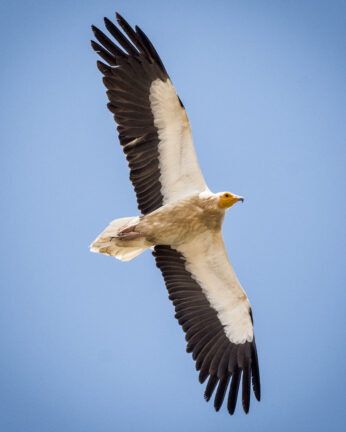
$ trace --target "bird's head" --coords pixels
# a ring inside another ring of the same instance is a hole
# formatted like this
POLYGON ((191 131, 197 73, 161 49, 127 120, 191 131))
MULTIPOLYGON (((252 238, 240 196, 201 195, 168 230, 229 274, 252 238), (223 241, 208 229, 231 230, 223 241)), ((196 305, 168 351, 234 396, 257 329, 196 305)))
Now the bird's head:
POLYGON ((240 196, 232 194, 233 193, 227 192, 222 192, 217 195, 219 195, 218 206, 223 209, 226 209, 234 205, 236 202, 240 201, 244 202, 244 198, 240 196))

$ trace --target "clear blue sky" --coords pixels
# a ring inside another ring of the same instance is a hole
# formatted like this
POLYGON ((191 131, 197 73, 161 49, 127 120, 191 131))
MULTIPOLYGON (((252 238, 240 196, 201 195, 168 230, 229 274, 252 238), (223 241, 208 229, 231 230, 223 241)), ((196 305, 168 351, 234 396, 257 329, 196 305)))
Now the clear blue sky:
POLYGON ((346 1, 169 1, 17 1, 1 0, 1 129, 1 235, 2 243, 0 309, 0 431, 8 432, 221 431, 338 431, 345 422, 345 313, 346 291, 345 269, 346 21, 346 1), (176 321, 162 278, 149 252, 126 264, 88 251, 88 245, 113 218, 137 214, 136 200, 128 178, 128 169, 116 137, 112 116, 106 109, 106 96, 89 42, 92 23, 103 28, 103 15, 113 19, 116 9, 132 24, 138 24, 155 43, 189 115, 197 154, 206 179, 212 191, 228 190, 246 197, 245 203, 229 210, 224 226, 224 238, 233 265, 250 299, 253 310, 264 396, 260 404, 253 400, 247 417, 238 407, 235 416, 229 417, 225 408, 216 414, 211 403, 205 403, 190 354, 186 354, 183 332, 176 321))

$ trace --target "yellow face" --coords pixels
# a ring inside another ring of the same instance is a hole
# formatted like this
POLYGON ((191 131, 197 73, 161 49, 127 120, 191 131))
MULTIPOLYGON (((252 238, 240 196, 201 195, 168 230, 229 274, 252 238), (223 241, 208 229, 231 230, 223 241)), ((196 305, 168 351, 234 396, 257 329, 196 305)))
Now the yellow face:
POLYGON ((229 192, 224 192, 226 193, 221 194, 219 198, 218 206, 225 209, 230 207, 239 201, 244 201, 244 198, 240 196, 235 195, 229 192))

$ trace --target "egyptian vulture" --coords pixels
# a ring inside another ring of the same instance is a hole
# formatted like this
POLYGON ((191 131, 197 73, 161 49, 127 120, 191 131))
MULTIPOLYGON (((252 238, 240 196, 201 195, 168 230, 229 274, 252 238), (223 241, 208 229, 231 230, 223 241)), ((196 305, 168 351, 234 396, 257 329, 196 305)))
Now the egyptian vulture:
POLYGON ((171 300, 175 308, 175 316, 186 334, 187 350, 195 360, 201 384, 208 378, 204 396, 208 402, 215 390, 214 407, 219 410, 227 393, 227 408, 231 415, 235 410, 241 380, 243 411, 248 412, 250 403, 251 381, 255 397, 260 401, 260 380, 251 309, 248 299, 237 278, 228 259, 222 237, 221 228, 226 210, 243 198, 228 192, 212 193, 207 186, 200 170, 194 149, 189 121, 183 104, 177 94, 162 62, 151 42, 139 27, 133 28, 117 13, 116 18, 119 28, 105 17, 105 25, 113 40, 92 25, 93 32, 98 42, 92 41, 91 46, 105 62, 98 61, 97 65, 103 76, 103 82, 107 89, 108 107, 118 125, 119 140, 127 159, 130 170, 130 179, 134 187, 141 216, 113 220, 91 245, 91 251, 113 256, 124 261, 130 260, 148 248, 152 248, 157 267, 161 270, 171 300))

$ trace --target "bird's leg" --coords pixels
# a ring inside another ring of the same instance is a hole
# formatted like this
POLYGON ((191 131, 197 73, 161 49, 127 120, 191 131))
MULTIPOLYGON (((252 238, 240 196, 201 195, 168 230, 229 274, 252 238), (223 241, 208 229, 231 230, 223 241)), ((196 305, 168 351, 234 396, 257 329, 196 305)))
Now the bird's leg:
POLYGON ((136 225, 132 225, 119 232, 116 237, 112 237, 112 238, 116 238, 120 240, 131 240, 139 237, 143 237, 143 234, 137 231, 135 231, 136 225))
POLYGON ((121 234, 131 233, 131 232, 135 231, 135 229, 137 225, 132 225, 122 230, 118 233, 118 235, 121 234))

